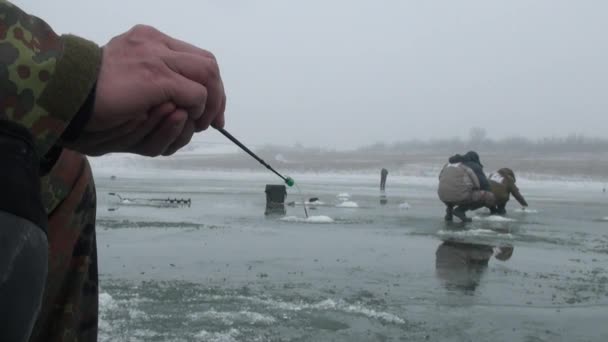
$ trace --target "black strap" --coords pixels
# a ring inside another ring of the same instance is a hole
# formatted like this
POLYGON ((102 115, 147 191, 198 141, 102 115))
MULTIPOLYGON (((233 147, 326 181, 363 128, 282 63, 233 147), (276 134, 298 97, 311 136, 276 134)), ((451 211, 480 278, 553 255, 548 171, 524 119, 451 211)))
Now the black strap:
POLYGON ((78 139, 83 129, 90 119, 93 111, 95 101, 96 91, 96 86, 94 86, 87 97, 84 103, 66 128, 61 137, 61 141, 72 142, 78 139))
POLYGON ((41 201, 39 169, 39 159, 33 146, 33 141, 31 135, 27 129, 16 123, 6 120, 0 120, 0 166, 0 210, 4 211, 28 220, 38 226, 46 232, 47 228, 47 216, 41 201))

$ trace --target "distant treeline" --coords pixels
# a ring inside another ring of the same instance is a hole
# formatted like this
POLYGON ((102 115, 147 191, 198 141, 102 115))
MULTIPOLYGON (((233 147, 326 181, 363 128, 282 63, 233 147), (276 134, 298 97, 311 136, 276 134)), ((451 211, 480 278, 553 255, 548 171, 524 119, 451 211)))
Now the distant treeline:
POLYGON ((489 138, 484 128, 473 127, 470 131, 468 139, 455 137, 443 139, 434 139, 426 140, 414 139, 392 143, 380 142, 364 146, 351 150, 338 150, 331 148, 319 146, 315 147, 303 145, 299 143, 292 146, 264 145, 256 148, 256 151, 268 154, 287 152, 295 154, 320 155, 324 154, 349 155, 361 153, 372 154, 396 154, 405 153, 440 154, 463 153, 469 150, 493 154, 498 153, 533 154, 590 153, 608 153, 608 139, 591 137, 580 134, 573 134, 561 137, 549 137, 537 139, 533 139, 522 137, 514 137, 499 139, 489 138))
POLYGON ((484 136, 473 136, 468 139, 455 138, 431 140, 426 141, 420 140, 411 140, 393 143, 377 143, 359 148, 358 151, 367 152, 445 152, 475 150, 482 152, 487 152, 498 153, 502 152, 525 153, 591 153, 608 152, 608 139, 594 138, 574 134, 564 137, 556 137, 537 139, 536 140, 520 137, 515 137, 503 139, 491 139, 484 136))

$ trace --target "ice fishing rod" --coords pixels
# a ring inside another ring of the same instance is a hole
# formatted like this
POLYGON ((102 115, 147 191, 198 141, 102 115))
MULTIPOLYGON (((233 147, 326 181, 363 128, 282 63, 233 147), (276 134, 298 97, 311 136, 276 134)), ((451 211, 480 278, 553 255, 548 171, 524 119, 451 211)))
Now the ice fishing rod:
POLYGON ((290 188, 296 183, 291 177, 285 177, 278 172, 243 144, 223 128, 216 128, 218 131, 230 140, 256 160, 261 164, 281 178, 290 188))

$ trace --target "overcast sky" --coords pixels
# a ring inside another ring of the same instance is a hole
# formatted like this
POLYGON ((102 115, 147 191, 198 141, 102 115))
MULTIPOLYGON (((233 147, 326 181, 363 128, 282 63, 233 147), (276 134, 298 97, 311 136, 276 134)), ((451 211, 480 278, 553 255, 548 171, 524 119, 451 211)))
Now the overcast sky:
MULTIPOLYGON (((104 44, 112 37, 139 23, 152 25, 171 35, 212 51, 218 57, 228 96, 227 129, 246 142, 253 144, 275 143, 346 148, 382 141, 388 142, 418 138, 466 137, 472 126, 485 127, 491 137, 519 136, 536 137, 579 133, 608 138, 608 1, 561 0, 445 1, 267 0, 173 0, 169 1, 123 0, 88 1, 84 0, 14 0, 24 9, 43 18, 60 33, 73 33, 104 44)), ((216 132, 199 136, 199 140, 220 141, 221 137, 216 132)))

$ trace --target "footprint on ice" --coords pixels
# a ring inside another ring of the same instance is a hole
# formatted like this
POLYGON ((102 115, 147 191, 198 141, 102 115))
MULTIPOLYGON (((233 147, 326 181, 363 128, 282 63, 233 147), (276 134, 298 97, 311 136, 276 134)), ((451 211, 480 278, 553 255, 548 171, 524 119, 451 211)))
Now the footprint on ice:
POLYGON ((337 205, 337 207, 344 208, 357 208, 359 207, 357 203, 353 201, 345 201, 337 205))
POLYGON ((318 216, 309 216, 308 218, 292 216, 287 216, 280 219, 283 221, 289 222, 308 223, 333 223, 334 221, 333 219, 327 216, 320 215, 318 216))

